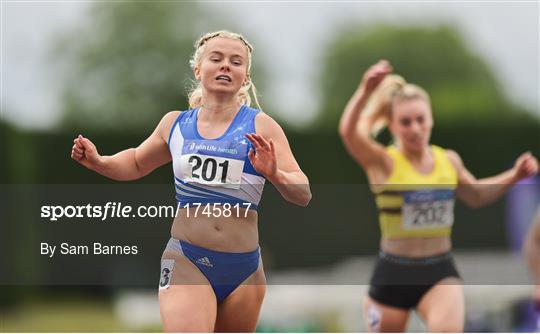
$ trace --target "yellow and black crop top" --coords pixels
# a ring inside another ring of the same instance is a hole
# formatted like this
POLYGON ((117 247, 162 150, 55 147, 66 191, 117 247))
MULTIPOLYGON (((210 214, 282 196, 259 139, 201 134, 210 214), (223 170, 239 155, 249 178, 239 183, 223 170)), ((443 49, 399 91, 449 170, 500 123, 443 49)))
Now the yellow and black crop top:
POLYGON ((422 174, 415 170, 411 163, 401 154, 395 146, 389 146, 386 150, 393 160, 394 164, 392 173, 385 184, 371 186, 375 195, 376 203, 379 213, 379 222, 383 238, 434 237, 441 237, 450 236, 454 217, 454 194, 457 184, 457 172, 448 158, 444 149, 436 146, 431 146, 435 166, 430 174, 422 174))

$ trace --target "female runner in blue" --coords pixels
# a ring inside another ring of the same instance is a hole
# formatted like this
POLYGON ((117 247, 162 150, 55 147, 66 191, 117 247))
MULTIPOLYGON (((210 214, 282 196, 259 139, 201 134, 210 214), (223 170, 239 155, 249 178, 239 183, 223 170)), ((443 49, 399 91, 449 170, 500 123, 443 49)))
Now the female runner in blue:
POLYGON ((453 222, 454 196, 471 206, 478 207, 489 204, 501 196, 515 183, 538 172, 538 161, 528 152, 518 158, 513 168, 493 177, 478 180, 466 169, 457 152, 429 144, 433 122, 429 97, 426 91, 396 75, 389 75, 393 67, 384 59, 367 70, 359 87, 347 105, 341 119, 339 131, 348 152, 366 172, 379 212, 379 219, 382 235, 379 257, 376 264, 364 310, 370 332, 400 332, 405 330, 411 309, 415 309, 432 332, 462 332, 464 324, 464 301, 462 284, 451 255, 451 229, 453 222), (388 126, 395 144, 385 148, 371 137, 384 126, 388 126))
POLYGON ((265 277, 258 244, 257 211, 265 180, 270 181, 287 201, 306 207, 311 198, 309 182, 294 158, 283 130, 272 118, 261 111, 250 75, 251 60, 253 48, 243 36, 226 31, 207 33, 197 41, 191 64, 198 86, 189 96, 190 109, 183 112, 173 111, 164 116, 152 134, 138 147, 125 150, 111 156, 101 156, 92 142, 87 138, 80 136, 74 140, 71 157, 82 165, 114 180, 133 180, 143 177, 158 167, 172 160, 177 200, 181 208, 172 225, 171 237, 162 256, 159 300, 164 332, 251 332, 255 330, 265 292, 265 277), (250 108, 250 88, 259 109, 250 108))

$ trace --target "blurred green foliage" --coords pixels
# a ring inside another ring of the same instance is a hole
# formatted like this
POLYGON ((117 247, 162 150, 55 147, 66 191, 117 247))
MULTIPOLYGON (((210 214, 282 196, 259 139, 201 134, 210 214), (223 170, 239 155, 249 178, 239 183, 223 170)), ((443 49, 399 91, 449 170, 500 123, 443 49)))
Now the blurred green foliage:
MULTIPOLYGON (((124 131, 149 133, 165 113, 172 110, 187 110, 187 92, 194 84, 192 71, 189 65, 189 60, 194 51, 194 43, 204 32, 225 29, 235 30, 227 22, 211 12, 201 10, 196 2, 156 2, 122 1, 118 2, 98 2, 93 4, 87 18, 78 29, 67 33, 59 39, 53 50, 58 64, 65 76, 61 103, 64 109, 63 128, 99 131, 124 131)), ((261 75, 255 74, 254 80, 260 88, 261 75)), ((251 72, 260 72, 255 64, 251 72)))
POLYGON ((335 39, 326 49, 320 83, 321 90, 321 112, 316 126, 323 129, 335 129, 341 114, 348 100, 358 86, 365 70, 380 59, 388 59, 394 68, 394 72, 404 77, 407 81, 421 86, 430 94, 436 122, 457 122, 461 124, 489 119, 506 119, 519 117, 529 119, 529 115, 517 112, 516 108, 508 101, 507 96, 495 79, 494 75, 483 59, 473 53, 459 34, 456 29, 446 26, 434 28, 418 27, 388 26, 383 25, 371 27, 359 26, 349 27, 338 33, 335 39))

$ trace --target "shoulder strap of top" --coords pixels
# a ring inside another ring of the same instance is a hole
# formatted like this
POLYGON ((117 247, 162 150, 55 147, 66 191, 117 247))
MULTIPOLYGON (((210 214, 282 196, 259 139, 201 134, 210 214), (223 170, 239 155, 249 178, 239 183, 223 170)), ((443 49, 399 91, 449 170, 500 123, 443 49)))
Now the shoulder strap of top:
POLYGON ((174 132, 179 123, 186 113, 186 111, 180 111, 178 115, 172 124, 167 142, 170 148, 171 139, 174 132))
POLYGON ((446 149, 443 148, 435 145, 432 145, 432 149, 434 156, 436 160, 443 168, 448 169, 454 172, 456 172, 454 165, 452 163, 448 157, 446 150, 446 149))
POLYGON ((435 145, 431 145, 432 150, 434 157, 434 159, 438 162, 446 164, 450 162, 446 153, 446 150, 440 147, 435 145))
POLYGON ((386 147, 387 152, 391 157, 393 159, 394 165, 393 169, 395 170, 398 168, 402 168, 408 166, 408 162, 404 156, 399 151, 395 145, 391 145, 386 147))
POLYGON ((260 112, 260 110, 252 108, 246 105, 242 108, 241 112, 243 113, 241 116, 243 124, 244 123, 248 123, 249 126, 245 129, 249 132, 255 132, 255 119, 256 115, 260 112))

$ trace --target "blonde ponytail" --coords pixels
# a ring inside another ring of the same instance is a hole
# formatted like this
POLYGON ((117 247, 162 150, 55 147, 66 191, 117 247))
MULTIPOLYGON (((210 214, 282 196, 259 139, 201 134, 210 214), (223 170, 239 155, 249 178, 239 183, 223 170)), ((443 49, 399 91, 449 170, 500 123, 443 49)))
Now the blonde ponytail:
POLYGON ((374 91, 371 95, 363 112, 359 122, 359 126, 368 130, 371 135, 375 138, 389 124, 392 114, 392 106, 394 101, 399 100, 409 100, 419 98, 426 100, 429 104, 429 96, 425 90, 418 86, 413 84, 407 83, 405 79, 398 75, 392 74, 385 77, 385 78, 374 91))

